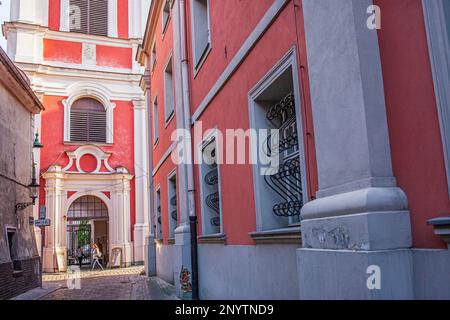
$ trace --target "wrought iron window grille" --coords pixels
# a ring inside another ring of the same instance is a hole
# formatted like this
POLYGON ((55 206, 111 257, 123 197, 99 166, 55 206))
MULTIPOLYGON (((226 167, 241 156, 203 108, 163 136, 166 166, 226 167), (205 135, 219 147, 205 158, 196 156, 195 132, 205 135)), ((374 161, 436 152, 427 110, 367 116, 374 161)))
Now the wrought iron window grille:
MULTIPOLYGON (((220 215, 220 197, 219 192, 213 192, 215 193, 208 194, 205 199, 206 205, 211 209, 218 215, 220 215)), ((214 168, 206 174, 204 178, 205 183, 210 186, 214 186, 218 185, 219 180, 218 179, 218 171, 217 164, 214 163, 212 166, 214 168)), ((220 227, 221 223, 220 222, 220 216, 216 217, 212 217, 210 220, 211 225, 216 227, 220 227)), ((212 154, 216 152, 213 151, 212 154)))
POLYGON ((295 99, 293 93, 290 93, 277 103, 269 108, 266 114, 266 118, 273 128, 279 129, 277 136, 269 135, 268 134, 265 153, 269 156, 279 155, 280 159, 279 171, 273 174, 264 176, 265 184, 278 195, 281 201, 273 205, 272 212, 279 217, 299 217, 301 208, 303 204, 302 199, 302 182, 300 172, 299 142, 298 138, 295 108, 295 99))

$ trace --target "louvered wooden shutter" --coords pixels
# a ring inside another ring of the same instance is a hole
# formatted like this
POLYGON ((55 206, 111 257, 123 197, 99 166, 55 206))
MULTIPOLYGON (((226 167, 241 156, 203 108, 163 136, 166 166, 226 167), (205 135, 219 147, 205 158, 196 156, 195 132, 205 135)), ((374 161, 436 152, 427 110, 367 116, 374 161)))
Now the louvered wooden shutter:
POLYGON ((81 24, 80 28, 76 28, 72 22, 70 25, 71 26, 70 31, 74 32, 78 32, 87 34, 104 36, 108 36, 108 0, 70 0, 71 10, 71 20, 76 19, 76 17, 72 15, 75 12, 73 6, 80 8, 80 13, 81 15, 80 20, 81 24))
POLYGON ((72 110, 71 115, 71 141, 76 142, 87 142, 88 140, 88 112, 84 111, 78 111, 72 110))
POLYGON ((85 142, 106 143, 106 113, 102 105, 96 100, 88 98, 84 98, 75 102, 71 109, 71 132, 70 136, 72 142, 85 142))
POLYGON ((83 33, 88 34, 88 0, 70 0, 70 14, 69 12, 70 20, 70 31, 73 32, 83 33))
POLYGON ((104 112, 89 112, 88 119, 88 136, 89 134, 88 141, 91 142, 97 142, 106 143, 106 113, 104 112))
POLYGON ((108 0, 89 0, 89 34, 95 35, 106 36, 108 35, 108 0))

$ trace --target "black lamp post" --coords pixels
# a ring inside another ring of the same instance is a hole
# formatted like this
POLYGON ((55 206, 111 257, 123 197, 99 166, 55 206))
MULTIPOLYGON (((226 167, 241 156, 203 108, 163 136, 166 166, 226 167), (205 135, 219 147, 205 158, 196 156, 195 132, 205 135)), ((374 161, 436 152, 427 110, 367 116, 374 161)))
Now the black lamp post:
POLYGON ((36 204, 36 199, 38 198, 39 184, 37 183, 36 174, 36 165, 37 164, 33 163, 33 167, 32 182, 27 187, 29 191, 29 196, 31 200, 30 202, 20 203, 15 204, 15 209, 16 213, 25 209, 28 207, 36 204))
POLYGON ((43 148, 43 146, 40 141, 39 138, 39 133, 36 133, 35 135, 35 139, 33 143, 33 148, 43 148))

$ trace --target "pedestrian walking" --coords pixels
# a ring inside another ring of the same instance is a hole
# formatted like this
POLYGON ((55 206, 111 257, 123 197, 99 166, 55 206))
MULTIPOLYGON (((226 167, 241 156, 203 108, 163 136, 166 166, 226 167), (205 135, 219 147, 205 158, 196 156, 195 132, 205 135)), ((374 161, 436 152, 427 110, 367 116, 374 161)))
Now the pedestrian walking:
POLYGON ((103 267, 101 263, 100 262, 101 257, 102 259, 102 254, 97 244, 95 242, 92 248, 92 255, 93 261, 92 266, 92 270, 94 270, 96 263, 103 271, 103 267))

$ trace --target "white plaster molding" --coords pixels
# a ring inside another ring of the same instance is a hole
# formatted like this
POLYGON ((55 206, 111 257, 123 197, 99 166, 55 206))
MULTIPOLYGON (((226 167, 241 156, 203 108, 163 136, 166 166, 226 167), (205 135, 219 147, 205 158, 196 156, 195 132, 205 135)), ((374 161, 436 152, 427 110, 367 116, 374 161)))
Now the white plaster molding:
POLYGON ((133 100, 134 112, 134 160, 135 166, 134 168, 136 177, 135 180, 135 205, 136 219, 134 227, 134 252, 136 261, 144 261, 145 251, 145 238, 148 234, 149 206, 150 208, 149 195, 149 183, 148 185, 149 166, 147 137, 148 133, 146 124, 147 120, 147 102, 144 96, 141 99, 133 100))
POLYGON ((70 0, 60 0, 60 31, 69 32, 70 30, 69 23, 70 25, 70 0))
POLYGON ((97 161, 96 169, 90 173, 100 174, 104 174, 115 173, 116 171, 109 166, 108 160, 111 155, 109 152, 105 152, 97 146, 91 145, 86 145, 81 147, 80 147, 74 151, 66 152, 69 159, 69 163, 61 170, 64 172, 68 172, 73 165, 74 162, 79 173, 87 173, 80 167, 80 159, 85 155, 91 155, 95 157, 97 161), (102 161, 106 169, 110 172, 100 172, 102 161))
POLYGON ((92 66, 90 67, 96 68, 96 45, 91 43, 83 43, 82 46, 82 64, 85 65, 92 66))
POLYGON ((88 42, 95 43, 101 45, 119 47, 132 47, 133 43, 134 44, 140 45, 140 40, 132 39, 127 39, 113 38, 101 36, 91 35, 81 33, 71 32, 67 33, 63 33, 56 31, 52 30, 48 30, 46 34, 46 39, 58 40, 76 42, 88 42))
POLYGON ((118 36, 118 7, 117 0, 108 0, 108 37, 115 38, 119 37, 118 36))
POLYGON ((27 74, 31 81, 31 85, 34 91, 38 91, 42 92, 46 95, 61 96, 69 96, 70 93, 68 88, 75 82, 79 82, 80 78, 89 83, 100 83, 110 92, 110 100, 123 101, 130 101, 136 99, 141 99, 143 94, 140 82, 142 75, 138 74, 120 73, 105 71, 100 68, 90 68, 93 70, 86 70, 63 68, 46 65, 42 65, 23 63, 16 64, 27 74))
MULTIPOLYGON (((75 191, 75 193, 65 201, 64 206, 64 211, 65 213, 69 209, 73 202, 74 202, 78 199, 84 196, 94 196, 102 200, 107 207, 108 211, 108 212, 112 212, 113 208, 112 206, 111 199, 109 198, 101 191, 95 190, 91 190, 93 191, 75 191)), ((103 191, 107 191, 108 190, 103 190, 103 191)))

